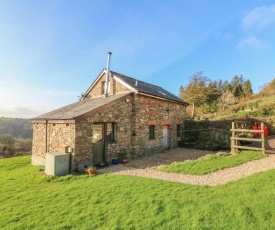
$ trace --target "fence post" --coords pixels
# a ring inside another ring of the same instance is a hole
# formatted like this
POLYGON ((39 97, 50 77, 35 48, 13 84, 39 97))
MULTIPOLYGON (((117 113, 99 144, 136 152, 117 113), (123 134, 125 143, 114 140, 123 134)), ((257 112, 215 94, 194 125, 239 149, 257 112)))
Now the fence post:
POLYGON ((261 146, 263 150, 262 149, 262 154, 265 154, 265 144, 264 129, 264 125, 262 121, 261 123, 261 134, 262 146, 261 146))
POLYGON ((232 138, 235 137, 235 130, 234 132, 235 128, 235 124, 236 123, 232 122, 232 131, 231 146, 231 154, 235 154, 235 148, 232 146, 235 146, 235 140, 232 138))

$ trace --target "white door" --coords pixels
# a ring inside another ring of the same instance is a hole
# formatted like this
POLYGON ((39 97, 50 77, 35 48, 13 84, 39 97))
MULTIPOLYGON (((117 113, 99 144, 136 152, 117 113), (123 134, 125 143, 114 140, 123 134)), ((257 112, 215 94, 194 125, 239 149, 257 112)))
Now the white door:
POLYGON ((169 126, 163 126, 163 145, 164 149, 168 149, 170 148, 169 135, 169 126))

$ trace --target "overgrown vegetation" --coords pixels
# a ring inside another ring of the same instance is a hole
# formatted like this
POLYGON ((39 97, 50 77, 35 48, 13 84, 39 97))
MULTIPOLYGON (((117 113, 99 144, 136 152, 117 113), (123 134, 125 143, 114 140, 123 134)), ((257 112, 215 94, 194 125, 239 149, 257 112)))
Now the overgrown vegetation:
POLYGON ((275 111, 274 107, 275 99, 275 79, 263 87, 259 94, 254 94, 253 96, 252 87, 250 81, 245 79, 242 75, 239 76, 235 75, 231 81, 231 82, 219 80, 220 81, 213 81, 202 75, 204 73, 200 72, 192 75, 189 80, 189 84, 184 87, 181 85, 179 96, 191 104, 187 110, 190 118, 198 120, 211 119, 232 119, 253 117, 256 118, 261 118, 275 116, 275 111))
POLYGON ((172 173, 179 173, 195 175, 202 175, 217 171, 219 170, 236 166, 252 160, 256 160, 267 156, 258 151, 242 151, 241 153, 234 155, 222 156, 218 156, 214 154, 209 154, 196 160, 190 160, 182 162, 176 162, 166 166, 160 168, 161 171, 172 173))
POLYGON ((32 144, 32 134, 33 136, 32 125, 31 120, 27 119, 11 118, 2 118, 4 117, 0 118, 0 159, 3 158, 12 157, 16 156, 29 155, 31 154, 32 144))
POLYGON ((30 166, 30 157, 18 157, 0 160, 0 214, 0 229, 7 229, 144 229, 275 229, 275 215, 274 211, 275 199, 275 170, 257 174, 241 180, 224 185, 213 187, 188 185, 147 178, 117 175, 99 175, 92 177, 85 175, 70 175, 62 177, 51 177, 40 175, 42 168, 30 166))
POLYGON ((8 134, 1 134, 0 137, 0 159, 3 158, 11 157, 15 156, 30 155, 31 153, 32 145, 32 141, 31 139, 15 138, 12 135, 8 134))
POLYGON ((29 139, 27 138, 32 138, 33 133, 32 132, 32 123, 30 119, 12 118, 2 118, 4 117, 0 118, 0 134, 9 134, 16 138, 24 138, 29 139))

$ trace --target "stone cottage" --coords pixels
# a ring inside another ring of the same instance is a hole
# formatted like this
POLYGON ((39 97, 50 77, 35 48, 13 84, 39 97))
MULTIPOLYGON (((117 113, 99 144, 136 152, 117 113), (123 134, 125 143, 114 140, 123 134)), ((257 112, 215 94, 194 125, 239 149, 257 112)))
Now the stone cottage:
POLYGON ((80 101, 39 116, 33 119, 33 137, 32 162, 34 165, 41 164, 45 164, 45 156, 47 152, 63 151, 68 147, 72 147, 71 165, 73 170, 77 169, 78 163, 83 160, 90 160, 95 165, 103 162, 110 163, 112 158, 116 156, 122 152, 126 153, 128 158, 133 158, 149 154, 158 152, 178 146, 178 140, 181 126, 186 110, 188 103, 184 101, 162 88, 109 70, 103 69, 102 71, 85 93, 80 101))

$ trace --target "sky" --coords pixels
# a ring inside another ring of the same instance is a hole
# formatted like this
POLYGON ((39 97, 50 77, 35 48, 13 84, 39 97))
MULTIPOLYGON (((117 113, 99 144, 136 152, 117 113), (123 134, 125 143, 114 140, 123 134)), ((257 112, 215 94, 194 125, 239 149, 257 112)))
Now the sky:
POLYGON ((106 65, 107 61, 107 52, 112 51, 111 64, 111 70, 150 83, 160 86, 178 96, 180 86, 187 86, 191 75, 197 72, 203 71, 205 76, 213 80, 231 81, 234 76, 242 74, 244 78, 250 80, 253 88, 253 92, 257 93, 262 86, 275 78, 275 1, 261 0, 156 0, 42 0, 0 0, 0 117, 33 118, 42 114, 77 101, 79 96, 86 91, 106 65))

